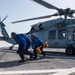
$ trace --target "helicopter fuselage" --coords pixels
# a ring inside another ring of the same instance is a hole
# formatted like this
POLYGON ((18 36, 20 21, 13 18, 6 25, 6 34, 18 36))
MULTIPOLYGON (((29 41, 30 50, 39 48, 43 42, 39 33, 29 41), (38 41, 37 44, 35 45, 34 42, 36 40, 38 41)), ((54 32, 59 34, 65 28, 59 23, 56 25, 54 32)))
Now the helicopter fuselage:
POLYGON ((47 41, 48 41, 50 49, 51 48, 67 48, 68 46, 68 45, 72 44, 75 48, 75 20, 73 19, 66 19, 66 20, 59 18, 61 19, 57 19, 50 21, 52 20, 48 21, 41 23, 41 22, 32 26, 31 30, 28 34, 28 35, 33 34, 36 36, 37 36, 43 40, 44 42, 47 41), (41 29, 39 28, 40 26, 38 25, 41 25, 41 29))

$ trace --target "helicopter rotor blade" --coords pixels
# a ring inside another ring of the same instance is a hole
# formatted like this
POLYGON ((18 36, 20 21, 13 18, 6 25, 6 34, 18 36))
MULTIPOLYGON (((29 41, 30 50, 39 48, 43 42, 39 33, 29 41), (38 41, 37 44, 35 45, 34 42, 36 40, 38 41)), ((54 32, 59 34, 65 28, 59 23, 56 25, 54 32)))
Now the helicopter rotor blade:
POLYGON ((60 10, 60 9, 46 2, 42 0, 33 0, 33 1, 42 5, 46 7, 46 8, 53 9, 60 10))
POLYGON ((16 23, 21 22, 33 20, 42 19, 51 17, 53 15, 47 15, 49 16, 45 16, 33 18, 22 20, 16 21, 11 23, 16 23))
POLYGON ((6 15, 5 18, 0 22, 2 22, 9 16, 6 15))
POLYGON ((39 19, 43 19, 52 17, 53 16, 57 16, 58 14, 56 12, 56 14, 44 16, 33 18, 22 20, 12 22, 13 24, 16 23, 27 21, 35 20, 39 19))

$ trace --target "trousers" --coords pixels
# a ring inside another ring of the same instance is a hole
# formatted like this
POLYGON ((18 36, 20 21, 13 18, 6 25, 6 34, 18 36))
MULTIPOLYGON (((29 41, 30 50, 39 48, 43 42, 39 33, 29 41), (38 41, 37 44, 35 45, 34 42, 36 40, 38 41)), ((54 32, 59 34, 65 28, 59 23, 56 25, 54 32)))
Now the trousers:
POLYGON ((24 54, 29 55, 30 55, 30 59, 31 57, 31 56, 34 54, 28 51, 28 50, 30 46, 29 47, 28 45, 26 50, 22 49, 24 48, 23 45, 19 45, 18 51, 17 52, 19 55, 22 61, 23 59, 24 61, 25 56, 24 58, 24 54))
MULTIPOLYGON (((43 50, 43 45, 40 45, 37 47, 42 46, 40 49, 41 51, 41 55, 42 53, 45 58, 45 52, 43 50)), ((34 58, 37 58, 37 53, 36 48, 37 48, 36 46, 33 50, 34 54, 34 58)))

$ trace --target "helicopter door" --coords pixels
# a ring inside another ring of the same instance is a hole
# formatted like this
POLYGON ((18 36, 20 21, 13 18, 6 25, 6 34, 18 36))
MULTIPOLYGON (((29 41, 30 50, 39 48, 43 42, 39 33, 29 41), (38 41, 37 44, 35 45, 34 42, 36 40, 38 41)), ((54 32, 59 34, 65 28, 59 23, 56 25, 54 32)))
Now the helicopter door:
POLYGON ((73 29, 68 29, 67 32, 67 38, 66 43, 67 45, 72 44, 75 38, 74 37, 75 33, 73 33, 73 29))
POLYGON ((49 41, 49 47, 54 48, 56 46, 54 45, 56 41, 56 30, 50 30, 48 36, 48 41, 49 39, 48 43, 49 41))
POLYGON ((74 29, 73 36, 73 41, 75 41, 75 31, 74 29))
POLYGON ((75 47, 75 29, 73 32, 73 36, 72 43, 73 47, 75 47))
POLYGON ((64 48, 66 45, 65 40, 66 42, 66 29, 61 29, 59 30, 58 31, 58 38, 57 42, 59 42, 58 48, 64 48))

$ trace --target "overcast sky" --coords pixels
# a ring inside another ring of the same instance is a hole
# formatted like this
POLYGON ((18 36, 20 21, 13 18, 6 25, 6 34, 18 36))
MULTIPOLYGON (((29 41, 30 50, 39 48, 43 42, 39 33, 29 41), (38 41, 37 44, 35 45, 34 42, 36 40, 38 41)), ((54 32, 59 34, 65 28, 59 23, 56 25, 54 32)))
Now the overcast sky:
MULTIPOLYGON (((43 16, 52 14, 58 12, 55 10, 49 9, 45 7, 38 4, 31 0, 0 0, 0 12, 1 20, 7 15, 9 16, 7 18, 4 22, 6 26, 7 27, 5 27, 10 37, 11 32, 13 32, 13 31, 17 33, 25 33, 29 31, 30 30, 30 26, 36 23, 46 21, 50 19, 56 18, 58 17, 53 17, 48 19, 40 20, 30 21, 14 24, 10 23, 17 20, 19 20, 31 18, 43 16)), ((72 9, 75 9, 75 0, 43 0, 59 8, 64 8, 64 9, 68 7, 72 9)), ((5 42, 1 42, 0 40, 0 47, 2 46, 6 46, 9 45, 5 42)))

